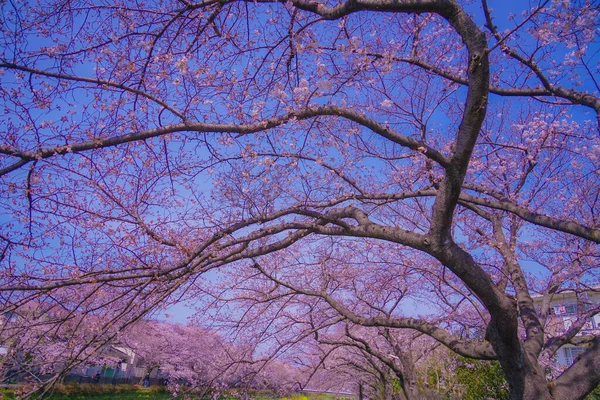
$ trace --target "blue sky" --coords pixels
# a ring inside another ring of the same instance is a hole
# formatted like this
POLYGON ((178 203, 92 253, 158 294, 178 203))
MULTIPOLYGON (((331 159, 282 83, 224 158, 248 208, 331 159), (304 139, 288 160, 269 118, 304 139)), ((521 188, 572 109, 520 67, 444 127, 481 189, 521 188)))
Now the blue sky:
MULTIPOLYGON (((515 0, 505 0, 499 1, 495 0, 487 1, 492 11, 495 23, 501 31, 505 29, 511 29, 522 20, 522 10, 530 8, 538 2, 532 3, 531 1, 515 0), (510 13, 515 15, 514 20, 509 20, 510 13)), ((157 318, 164 319, 169 315, 168 320, 184 323, 188 320, 186 319, 194 314, 194 310, 189 307, 184 303, 180 303, 169 307, 165 311, 161 311, 156 314, 157 318)), ((484 20, 479 1, 475 1, 470 7, 470 11, 475 14, 475 17, 478 23, 482 24, 484 20)), ((408 314, 417 315, 422 312, 426 312, 426 308, 414 301, 412 310, 410 305, 406 306, 405 310, 408 314)), ((532 262, 523 259, 524 266, 528 270, 534 272, 540 269, 532 262)), ((585 115, 590 112, 586 109, 574 107, 573 112, 585 115)))

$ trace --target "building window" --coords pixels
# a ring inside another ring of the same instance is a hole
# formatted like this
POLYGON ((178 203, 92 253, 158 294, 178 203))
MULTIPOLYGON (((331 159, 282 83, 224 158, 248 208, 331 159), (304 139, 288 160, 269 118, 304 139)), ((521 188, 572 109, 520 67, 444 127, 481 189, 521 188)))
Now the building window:
POLYGON ((6 312, 2 315, 4 315, 4 321, 7 323, 12 323, 16 322, 17 318, 18 318, 18 314, 14 312, 6 312))
POLYGON ((570 315, 578 314, 577 313, 577 305, 575 304, 565 305, 565 314, 570 315))
POLYGON ((574 347, 568 347, 566 348, 565 349, 565 353, 567 365, 570 365, 575 361, 576 357, 580 355, 585 352, 586 348, 574 347))
POLYGON ((582 331, 591 330, 595 330, 597 327, 594 317, 591 317, 584 325, 582 328, 582 331))

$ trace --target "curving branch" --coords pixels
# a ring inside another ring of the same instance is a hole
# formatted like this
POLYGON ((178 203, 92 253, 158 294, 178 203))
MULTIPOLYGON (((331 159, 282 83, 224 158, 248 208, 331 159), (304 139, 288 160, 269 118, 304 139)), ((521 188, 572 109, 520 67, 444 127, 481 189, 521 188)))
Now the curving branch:
POLYGON ((0 154, 18 157, 19 161, 0 171, 1 176, 13 171, 30 162, 53 157, 70 153, 76 153, 96 149, 107 148, 133 142, 141 141, 174 133, 189 132, 214 133, 236 133, 240 135, 245 135, 260 132, 299 120, 303 120, 326 116, 342 118, 352 121, 397 144, 422 153, 444 167, 449 166, 449 160, 442 154, 426 144, 407 136, 402 135, 359 112, 341 107, 335 106, 323 106, 319 107, 309 107, 291 112, 284 115, 249 124, 228 124, 193 122, 187 122, 130 133, 123 135, 74 144, 44 148, 37 151, 25 151, 6 146, 0 146, 0 154))
POLYGON ((486 198, 481 198, 474 196, 461 193, 460 200, 469 203, 509 212, 520 217, 524 220, 533 224, 570 234, 592 241, 596 243, 600 243, 600 229, 591 228, 575 222, 563 220, 533 212, 524 207, 507 200, 497 200, 486 198))
POLYGON ((582 398, 600 385, 600 374, 596 373, 590 373, 590 371, 600 371, 600 338, 596 337, 589 348, 564 372, 556 380, 551 387, 551 391, 555 399, 568 400, 574 400, 582 398))
POLYGON ((105 86, 123 90, 130 93, 146 98, 156 103, 165 109, 168 110, 183 121, 187 120, 185 115, 170 105, 156 97, 142 90, 133 88, 126 85, 107 80, 78 76, 53 72, 10 63, 0 62, 0 68, 12 70, 16 70, 29 73, 35 75, 43 76, 63 80, 89 83, 97 85, 100 87, 105 86))
MULTIPOLYGON (((546 91, 555 96, 566 99, 575 104, 583 105, 592 108, 596 112, 599 123, 600 121, 600 98, 591 94, 577 91, 552 84, 546 75, 532 57, 528 58, 520 54, 514 49, 510 47, 505 43, 506 37, 502 37, 493 23, 490 10, 487 4, 487 0, 482 0, 482 3, 486 20, 486 26, 489 30, 503 53, 519 62, 530 70, 538 79, 546 91)), ((543 8, 548 2, 547 0, 535 10, 528 18, 543 8)))
POLYGON ((589 322, 591 318, 600 313, 600 304, 598 306, 591 308, 579 316, 576 320, 572 322, 568 329, 560 335, 550 338, 544 345, 543 352, 551 357, 563 346, 574 341, 578 340, 577 336, 585 324, 589 322))
POLYGON ((398 328, 413 329, 426 334, 444 345, 458 354, 472 358, 489 360, 496 359, 494 351, 488 342, 477 343, 463 340, 449 333, 443 329, 431 323, 424 320, 409 318, 367 317, 360 316, 344 306, 327 293, 323 292, 300 288, 290 283, 281 280, 271 274, 255 262, 253 266, 265 276, 272 281, 297 293, 313 297, 317 297, 323 299, 336 311, 350 321, 356 324, 364 326, 398 328))

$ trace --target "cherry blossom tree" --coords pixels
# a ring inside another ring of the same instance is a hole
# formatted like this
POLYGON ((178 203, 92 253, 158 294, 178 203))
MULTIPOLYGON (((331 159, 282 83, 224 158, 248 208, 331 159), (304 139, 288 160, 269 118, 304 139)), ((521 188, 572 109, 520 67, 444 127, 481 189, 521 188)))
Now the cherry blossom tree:
POLYGON ((231 364, 231 359, 228 355, 228 345, 217 335, 213 332, 192 326, 184 326, 174 323, 162 323, 154 321, 141 321, 121 335, 121 340, 124 345, 130 348, 144 361, 139 365, 145 365, 150 371, 157 368, 168 375, 171 380, 181 383, 190 383, 194 386, 203 386, 207 388, 225 385, 227 378, 227 371, 231 364))
POLYGON ((428 343, 426 337, 426 343, 419 343, 418 337, 423 335, 413 332, 392 331, 388 328, 382 328, 352 329, 346 325, 344 336, 336 338, 321 337, 317 340, 322 345, 336 346, 345 352, 335 360, 351 370, 350 375, 356 370, 362 373, 364 382, 368 382, 377 395, 370 395, 369 398, 379 398, 388 399, 393 398, 416 399, 431 397, 425 395, 417 380, 416 362, 435 347, 428 343))
MULTIPOLYGON (((426 0, 272 1, 181 1, 144 2, 41 2, 34 7, 23 1, 2 2, 0 46, 1 154, 0 303, 4 312, 19 312, 32 303, 63 309, 61 321, 43 320, 50 326, 96 315, 104 316, 86 340, 91 344, 113 336, 147 314, 182 300, 208 299, 212 318, 264 328, 237 332, 242 336, 277 339, 274 328, 281 328, 281 350, 333 324, 345 322, 371 327, 417 330, 464 357, 500 361, 514 399, 582 399, 600 383, 600 337, 587 336, 587 351, 558 377, 547 380, 544 367, 562 345, 571 342, 600 305, 587 303, 584 294, 598 289, 599 112, 598 47, 599 12, 593 1, 540 0, 510 13, 491 1, 426 0), (546 331, 552 297, 566 289, 580 294, 577 319, 566 332, 546 331), (425 302, 432 311, 408 312, 417 302, 425 302), (223 271, 229 281, 215 283, 215 271, 223 271), (536 306, 531 295, 539 294, 544 299, 536 306)), ((82 358, 77 351, 68 357, 75 363, 82 358)))
POLYGON ((297 379, 300 375, 292 366, 276 359, 272 360, 253 359, 253 351, 246 351, 242 346, 228 343, 215 332, 195 326, 146 320, 137 323, 120 334, 119 342, 134 351, 141 360, 139 365, 145 366, 149 372, 157 368, 168 376, 169 385, 173 391, 180 394, 184 391, 218 391, 231 389, 261 389, 285 394, 298 389, 300 385, 297 379))
POLYGON ((47 393, 54 383, 58 382, 73 371, 90 364, 95 365, 113 365, 122 360, 103 350, 113 343, 118 332, 108 328, 111 319, 101 314, 91 315, 78 313, 53 304, 30 302, 19 308, 18 313, 12 313, 3 317, 0 332, 0 341, 6 352, 0 363, 0 373, 4 382, 17 383, 25 381, 29 382, 43 394, 47 393))
MULTIPOLYGON (((355 373, 354 381, 362 380, 381 392, 378 396, 399 396, 409 399, 424 398, 423 385, 418 383, 418 361, 429 356, 435 348, 441 345, 428 335, 448 344, 460 338, 482 341, 485 333, 486 318, 470 304, 473 300, 455 288, 459 285, 449 277, 444 285, 439 285, 443 272, 438 266, 424 264, 416 268, 413 260, 406 264, 388 256, 393 252, 385 243, 372 242, 373 246, 369 249, 361 242, 363 253, 352 260, 362 268, 350 265, 347 259, 356 253, 356 242, 335 241, 335 253, 330 246, 311 246, 312 252, 309 256, 293 246, 271 258, 265 257, 252 268, 242 267, 228 270, 213 293, 222 294, 209 296, 204 302, 222 307, 216 320, 221 328, 250 333, 255 342, 254 347, 268 348, 272 358, 278 354, 299 353, 296 358, 315 371, 323 368, 343 353, 339 369, 347 374, 355 373), (365 315, 392 320, 404 314, 403 303, 411 300, 422 303, 430 313, 420 321, 429 320, 429 328, 438 328, 427 332, 388 328, 382 323, 365 323, 371 327, 361 328, 351 323, 353 315, 365 315), (286 253, 301 254, 302 258, 281 259, 286 253), (435 297, 435 291, 444 288, 444 294, 435 297), (316 352, 310 342, 316 342, 320 350, 316 352), (223 312, 226 307, 235 311, 231 313, 223 312)), ((303 385, 309 387, 313 378, 309 377, 303 385)), ((458 346, 455 351, 465 351, 458 346)))

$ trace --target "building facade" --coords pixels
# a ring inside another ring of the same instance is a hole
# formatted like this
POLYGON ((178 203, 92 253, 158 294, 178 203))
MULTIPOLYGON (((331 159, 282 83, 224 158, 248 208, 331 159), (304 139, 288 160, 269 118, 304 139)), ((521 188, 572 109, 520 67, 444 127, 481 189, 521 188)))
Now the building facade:
MULTIPOLYGON (((567 331, 578 318, 578 316, 591 309, 600 305, 600 287, 595 287, 586 292, 577 294, 575 291, 565 291, 554 295, 550 305, 550 315, 547 322, 546 331, 551 335, 556 335, 567 331)), ((559 349, 556 355, 556 360, 559 365, 568 366, 572 364, 578 355, 582 354, 585 350, 585 347, 568 344, 559 349)), ((596 314, 587 321, 577 336, 600 335, 600 314, 596 314)), ((540 306, 543 296, 534 296, 534 301, 540 306)))

